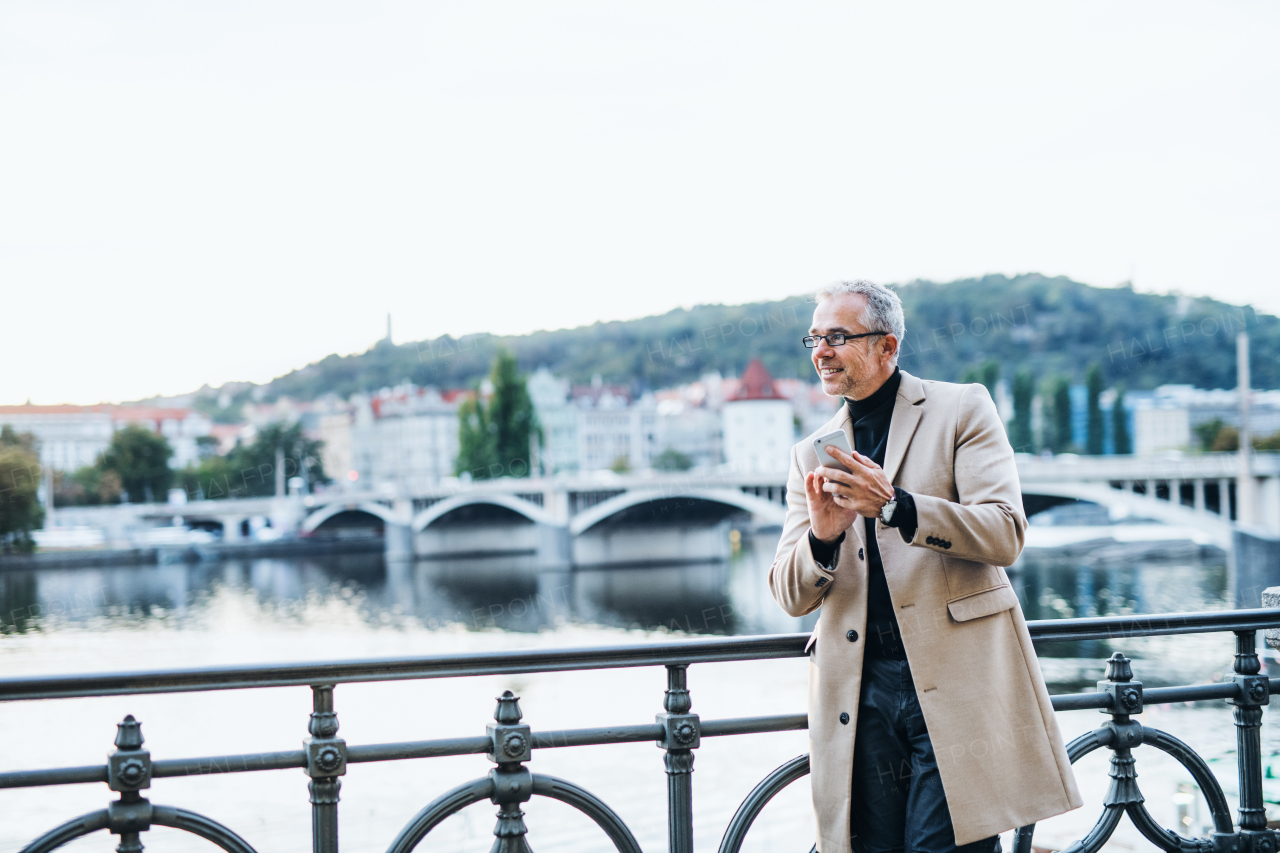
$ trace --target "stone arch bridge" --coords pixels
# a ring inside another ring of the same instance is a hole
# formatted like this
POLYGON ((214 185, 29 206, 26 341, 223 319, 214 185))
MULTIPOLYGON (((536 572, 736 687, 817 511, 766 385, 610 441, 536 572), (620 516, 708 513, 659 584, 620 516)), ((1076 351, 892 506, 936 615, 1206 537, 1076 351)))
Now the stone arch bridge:
MULTIPOLYGON (((251 519, 271 518, 271 526, 285 535, 321 536, 353 530, 383 534, 389 556, 427 559, 471 555, 526 555, 537 563, 618 564, 641 558, 699 561, 727 556, 728 527, 750 530, 780 526, 785 516, 785 474, 686 473, 497 480, 409 489, 409 497, 363 492, 296 497, 247 499, 58 510, 60 524, 169 523, 176 518, 189 525, 221 528, 227 541, 244 535, 251 519), (668 543, 671 554, 653 554, 658 542, 668 543), (664 529, 661 537, 652 536, 656 526, 664 529)), ((1019 458, 1025 510, 1031 515, 1060 504, 1087 501, 1124 513, 1200 530, 1212 541, 1229 548, 1241 503, 1236 454, 1205 454, 1196 456, 1019 458)), ((1280 536, 1280 453, 1255 455, 1251 488, 1254 527, 1280 536)))

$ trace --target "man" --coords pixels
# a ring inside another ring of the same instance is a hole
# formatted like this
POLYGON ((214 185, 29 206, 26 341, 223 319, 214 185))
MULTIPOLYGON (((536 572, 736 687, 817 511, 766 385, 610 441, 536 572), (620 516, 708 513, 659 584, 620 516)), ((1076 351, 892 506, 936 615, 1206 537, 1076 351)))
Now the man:
POLYGON ((846 853, 854 845, 863 853, 994 853, 1000 833, 1082 805, 1023 616, 1004 569, 1020 554, 1026 525, 1013 453, 990 396, 984 386, 925 381, 897 369, 898 350, 906 329, 898 295, 869 281, 831 285, 819 293, 807 344, 825 392, 847 401, 833 420, 792 449, 786 523, 770 575, 771 593, 786 612, 797 617, 823 607, 811 640, 809 719, 812 785, 820 853, 846 853), (813 438, 842 429, 854 454, 834 448, 820 460, 813 438))

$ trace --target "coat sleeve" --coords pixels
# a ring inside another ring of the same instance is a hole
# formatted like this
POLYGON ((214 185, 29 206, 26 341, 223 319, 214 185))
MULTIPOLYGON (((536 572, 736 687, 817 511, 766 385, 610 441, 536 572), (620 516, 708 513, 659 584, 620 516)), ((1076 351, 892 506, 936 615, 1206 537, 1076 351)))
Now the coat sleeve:
POLYGON ((805 476, 800 467, 797 454, 793 447, 787 487, 787 512, 783 531, 769 576, 769 583, 772 595, 785 612, 792 616, 802 616, 817 609, 835 581, 836 572, 824 568, 816 563, 811 552, 808 534, 810 526, 804 483, 805 476))
POLYGON ((917 529, 911 544, 957 558, 1003 567, 1013 565, 1022 550, 1027 522, 1023 511, 1020 485, 1013 453, 991 397, 983 385, 965 385, 960 397, 953 461, 953 474, 958 501, 952 501, 936 496, 913 494, 917 512, 917 529))

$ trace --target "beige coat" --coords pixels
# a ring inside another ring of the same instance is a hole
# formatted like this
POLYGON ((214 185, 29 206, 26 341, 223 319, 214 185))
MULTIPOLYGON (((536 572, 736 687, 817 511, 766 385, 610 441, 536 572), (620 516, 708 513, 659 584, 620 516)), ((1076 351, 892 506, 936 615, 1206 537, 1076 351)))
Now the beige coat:
MULTIPOLYGON (((1026 525, 1013 453, 989 394, 983 386, 923 381, 903 371, 891 424, 884 466, 890 481, 914 495, 919 525, 912 542, 904 542, 899 531, 876 521, 876 537, 920 704, 934 746, 958 844, 966 844, 1076 808, 1082 803, 1020 606, 1004 570, 1021 552, 1026 525)), ((788 516, 770 576, 771 593, 786 612, 797 617, 823 607, 810 644, 809 723, 813 795, 820 853, 849 852, 852 767, 866 618, 865 524, 859 518, 840 547, 833 572, 817 566, 810 551, 804 477, 819 465, 811 435, 793 448, 788 486, 788 516), (849 713, 849 724, 839 723, 841 712, 849 713), (849 630, 857 631, 858 641, 846 639, 849 630)), ((847 405, 815 436, 842 428, 854 444, 847 405)))

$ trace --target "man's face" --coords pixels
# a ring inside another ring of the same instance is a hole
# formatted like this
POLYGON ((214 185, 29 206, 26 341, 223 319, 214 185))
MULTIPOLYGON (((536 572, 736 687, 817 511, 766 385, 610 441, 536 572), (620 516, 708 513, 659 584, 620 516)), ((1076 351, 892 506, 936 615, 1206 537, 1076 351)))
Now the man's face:
MULTIPOLYGON (((824 340, 810 352, 825 394, 861 399, 873 392, 892 372, 892 356, 897 347, 896 337, 890 335, 867 337, 849 341, 839 347, 832 347, 824 340)), ((867 298, 861 294, 837 294, 823 299, 815 308, 810 334, 821 335, 840 333, 851 335, 880 330, 869 329, 861 322, 867 298)))

